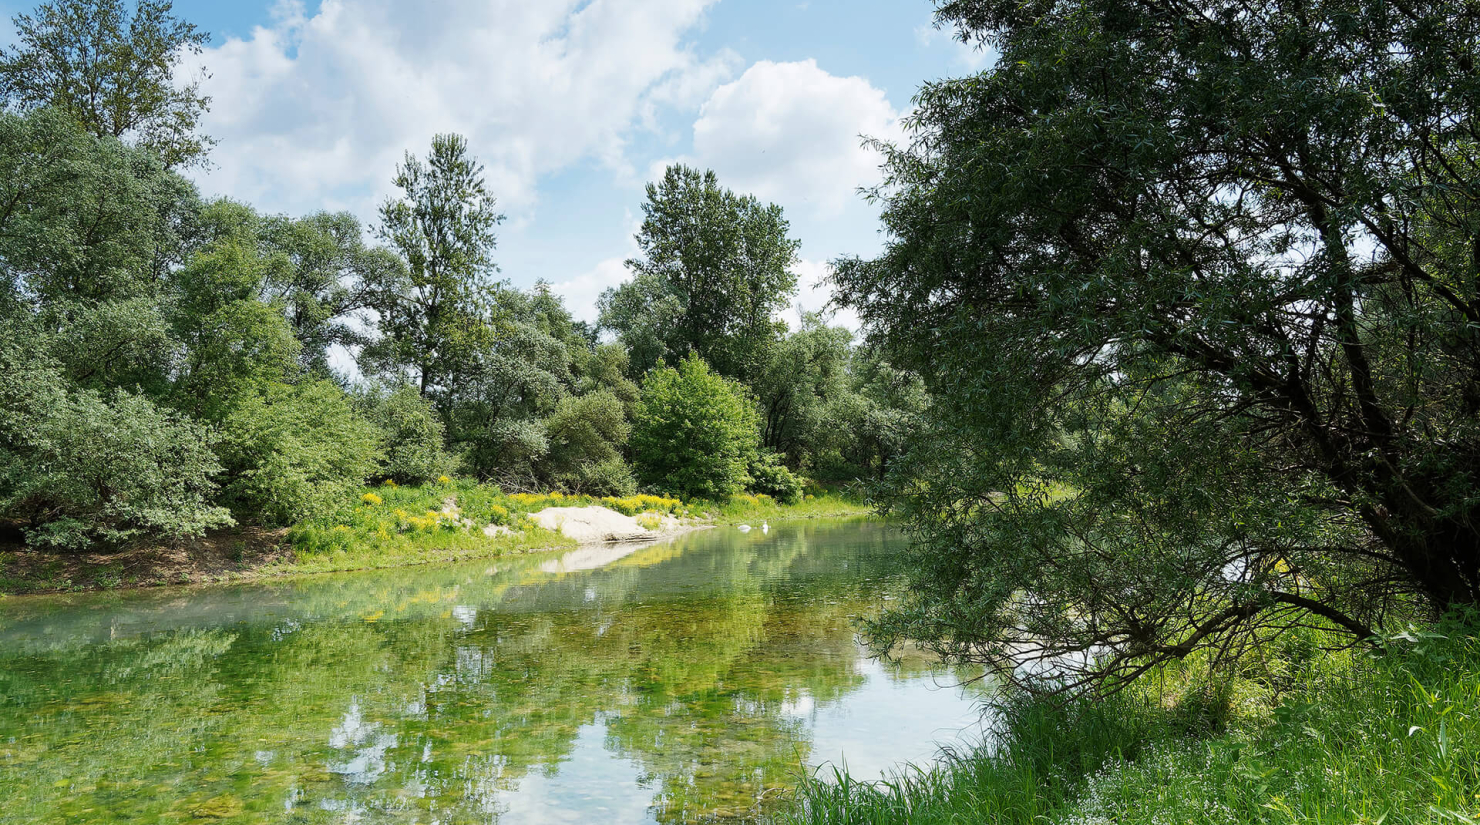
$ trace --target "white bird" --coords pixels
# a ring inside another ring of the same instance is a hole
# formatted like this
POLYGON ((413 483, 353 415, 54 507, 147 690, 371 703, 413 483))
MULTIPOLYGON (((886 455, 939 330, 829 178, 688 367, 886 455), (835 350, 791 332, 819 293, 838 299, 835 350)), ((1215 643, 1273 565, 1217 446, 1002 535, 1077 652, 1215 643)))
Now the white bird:
POLYGON ((762 526, 761 528, 763 533, 769 533, 769 527, 767 522, 763 520, 762 526))
POLYGON ((750 525, 746 524, 737 525, 737 529, 743 533, 749 532, 752 529, 750 525))

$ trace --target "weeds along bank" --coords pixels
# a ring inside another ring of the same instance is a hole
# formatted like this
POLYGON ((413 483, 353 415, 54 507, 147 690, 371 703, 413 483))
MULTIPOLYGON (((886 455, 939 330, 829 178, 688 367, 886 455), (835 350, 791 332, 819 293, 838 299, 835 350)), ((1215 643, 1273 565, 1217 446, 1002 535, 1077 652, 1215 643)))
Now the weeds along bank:
POLYGON ((1380 650, 1325 656, 1309 633, 1267 650, 1236 681, 1209 687, 1194 664, 1150 678, 1107 700, 1074 702, 1065 707, 1024 700, 1004 704, 996 747, 948 759, 936 771, 909 771, 878 784, 856 782, 843 775, 820 775, 800 791, 795 810, 772 823, 827 825, 875 823, 958 823, 1098 825, 1235 823, 1460 824, 1480 821, 1480 623, 1472 615, 1428 631, 1411 631, 1386 640, 1380 650))
POLYGON ((689 500, 653 495, 605 497, 543 493, 506 493, 497 486, 445 477, 422 485, 384 484, 361 488, 331 514, 304 521, 284 530, 236 529, 217 532, 193 543, 177 545, 144 544, 115 552, 88 554, 43 554, 21 549, 0 552, 0 593, 26 593, 194 583, 429 564, 575 546, 577 541, 540 525, 530 516, 548 508, 603 507, 634 519, 640 529, 669 532, 754 521, 863 516, 871 512, 865 504, 844 495, 818 490, 785 505, 764 494, 736 494, 723 501, 689 500))

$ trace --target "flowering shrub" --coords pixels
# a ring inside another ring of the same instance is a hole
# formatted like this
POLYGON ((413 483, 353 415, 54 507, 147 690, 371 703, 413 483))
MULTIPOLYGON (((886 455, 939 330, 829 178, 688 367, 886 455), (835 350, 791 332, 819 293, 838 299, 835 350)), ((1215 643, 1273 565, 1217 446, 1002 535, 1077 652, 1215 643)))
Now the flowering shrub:
POLYGON ((372 492, 368 492, 361 496, 361 501, 368 506, 375 506, 383 504, 383 499, 378 495, 372 492))

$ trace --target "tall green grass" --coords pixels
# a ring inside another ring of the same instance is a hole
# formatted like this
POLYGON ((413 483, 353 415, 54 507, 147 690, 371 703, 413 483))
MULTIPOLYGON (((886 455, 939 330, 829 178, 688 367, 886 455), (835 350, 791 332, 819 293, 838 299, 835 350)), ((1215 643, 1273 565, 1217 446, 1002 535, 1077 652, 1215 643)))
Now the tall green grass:
POLYGON ((738 523, 771 519, 775 520, 858 517, 873 514, 873 508, 865 502, 837 492, 821 491, 815 494, 809 494, 793 504, 781 504, 769 496, 744 494, 736 495, 723 502, 706 501, 689 503, 689 509, 721 523, 738 523))
POLYGON ((800 788, 792 809, 776 818, 780 823, 969 823, 1098 825, 1148 823, 1321 823, 1325 825, 1480 822, 1480 643, 1474 618, 1392 639, 1380 656, 1363 652, 1289 659, 1287 650, 1235 683, 1215 685, 1171 679, 1181 693, 1169 698, 1155 679, 1107 700, 1075 702, 1063 707, 1020 699, 1001 708, 1001 737, 973 754, 948 756, 932 770, 909 769, 876 783, 859 782, 840 774, 813 777, 800 788))

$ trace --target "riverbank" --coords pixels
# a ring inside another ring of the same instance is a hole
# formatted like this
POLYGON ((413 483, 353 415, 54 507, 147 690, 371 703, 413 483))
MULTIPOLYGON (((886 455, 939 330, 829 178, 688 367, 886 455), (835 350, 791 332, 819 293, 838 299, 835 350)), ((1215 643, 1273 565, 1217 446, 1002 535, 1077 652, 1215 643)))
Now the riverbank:
POLYGON ((404 488, 391 485, 363 489, 336 519, 278 529, 243 527, 214 531, 197 540, 174 545, 149 544, 85 553, 44 553, 13 544, 0 544, 0 596, 258 580, 285 576, 445 563, 578 546, 578 541, 538 525, 530 516, 547 508, 603 506, 659 528, 666 535, 706 526, 868 515, 868 505, 837 494, 810 495, 795 504, 783 505, 765 496, 739 495, 726 502, 686 502, 655 496, 603 498, 549 494, 510 494, 472 481, 450 481, 404 488))
POLYGON ((1480 815, 1480 623, 1451 621, 1433 632, 1414 631, 1390 640, 1380 656, 1361 651, 1324 656, 1309 635, 1269 650, 1237 681, 1214 688, 1194 677, 1195 666, 1148 680, 1110 699, 1058 708, 1030 701, 1006 705, 996 748, 949 759, 937 770, 908 772, 881 783, 862 783, 837 775, 819 777, 799 791, 794 810, 775 820, 778 825, 908 822, 912 825, 967 822, 1009 825, 1050 822, 1095 825, 1150 823, 1475 823, 1480 815))

